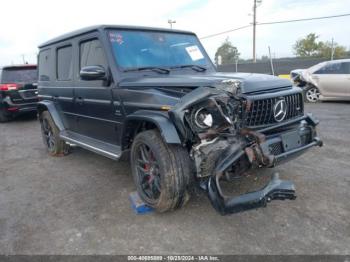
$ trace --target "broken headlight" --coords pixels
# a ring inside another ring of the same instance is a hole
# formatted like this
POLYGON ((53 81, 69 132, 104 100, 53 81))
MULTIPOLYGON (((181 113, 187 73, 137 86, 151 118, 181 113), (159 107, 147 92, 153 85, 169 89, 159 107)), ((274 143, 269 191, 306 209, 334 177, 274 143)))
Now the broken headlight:
POLYGON ((192 107, 188 112, 187 119, 189 123, 192 130, 196 133, 201 133, 206 132, 210 129, 214 130, 219 129, 221 130, 232 125, 232 111, 230 106, 226 103, 217 99, 213 98, 209 98, 207 101, 203 102, 192 107))
POLYGON ((196 110, 193 110, 192 115, 193 113, 192 119, 193 117, 193 122, 194 122, 196 126, 202 129, 206 129, 212 127, 213 123, 213 118, 211 113, 209 113, 207 109, 203 107, 196 110))

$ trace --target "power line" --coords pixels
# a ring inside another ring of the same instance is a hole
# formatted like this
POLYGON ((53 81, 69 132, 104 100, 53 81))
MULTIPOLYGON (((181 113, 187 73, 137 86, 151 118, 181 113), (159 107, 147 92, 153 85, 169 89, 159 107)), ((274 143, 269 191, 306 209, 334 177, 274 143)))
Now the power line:
MULTIPOLYGON (((267 22, 258 23, 256 24, 257 26, 264 25, 277 24, 295 22, 305 21, 314 20, 326 19, 335 18, 349 16, 350 16, 350 13, 346 14, 336 15, 329 16, 317 17, 300 19, 288 20, 277 21, 267 22)), ((224 31, 219 33, 208 35, 200 38, 200 39, 204 39, 213 37, 224 34, 250 27, 253 25, 245 25, 247 26, 243 26, 229 30, 224 31)))
POLYGON ((346 14, 337 15, 327 16, 320 17, 306 18, 302 19, 286 20, 279 21, 267 22, 259 23, 256 25, 263 25, 276 24, 283 23, 298 22, 303 21, 316 20, 325 19, 341 17, 350 16, 350 13, 346 14))
POLYGON ((212 37, 228 33, 242 29, 246 28, 251 27, 251 25, 247 25, 245 26, 240 27, 233 29, 232 29, 222 32, 206 36, 199 38, 202 39, 208 38, 212 37))

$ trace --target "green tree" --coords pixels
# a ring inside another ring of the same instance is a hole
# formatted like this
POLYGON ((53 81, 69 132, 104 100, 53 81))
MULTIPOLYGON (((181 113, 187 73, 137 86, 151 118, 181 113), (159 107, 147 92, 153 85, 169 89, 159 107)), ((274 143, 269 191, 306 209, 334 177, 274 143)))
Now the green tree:
MULTIPOLYGON (((319 56, 325 58, 331 58, 332 48, 332 44, 330 41, 323 42, 321 42, 321 46, 319 50, 319 56)), ((342 58, 346 57, 347 53, 346 47, 338 45, 338 44, 334 42, 333 44, 334 52, 333 58, 335 59, 342 58)))
POLYGON ((319 55, 319 51, 322 45, 322 42, 316 40, 320 37, 314 33, 310 33, 304 38, 297 40, 293 47, 295 54, 300 57, 308 57, 317 56, 319 55))
POLYGON ((221 64, 234 64, 237 59, 238 61, 239 57, 240 53, 239 53, 237 48, 234 46, 233 45, 229 39, 230 38, 226 38, 226 39, 222 44, 217 50, 215 54, 215 62, 217 66, 219 63, 219 55, 221 58, 221 64))

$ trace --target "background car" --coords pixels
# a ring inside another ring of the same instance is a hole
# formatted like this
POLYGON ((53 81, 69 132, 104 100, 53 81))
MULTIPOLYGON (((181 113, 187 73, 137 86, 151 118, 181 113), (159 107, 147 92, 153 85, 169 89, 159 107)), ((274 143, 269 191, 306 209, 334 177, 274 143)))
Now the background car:
POLYGON ((291 71, 291 79, 296 85, 304 89, 305 101, 310 102, 316 102, 319 100, 350 100, 350 59, 343 59, 341 60, 336 60, 323 62, 304 70, 298 69, 291 71))
POLYGON ((36 108, 38 100, 37 83, 37 65, 29 65, 16 65, 6 66, 0 69, 0 122, 5 122, 9 120, 14 116, 26 112, 36 112, 36 108))

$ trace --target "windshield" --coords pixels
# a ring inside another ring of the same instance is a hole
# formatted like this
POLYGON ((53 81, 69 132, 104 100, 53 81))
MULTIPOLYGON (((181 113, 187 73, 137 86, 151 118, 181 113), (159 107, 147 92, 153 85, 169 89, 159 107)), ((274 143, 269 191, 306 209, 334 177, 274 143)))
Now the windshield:
POLYGON ((195 35, 163 32, 144 31, 124 30, 109 30, 108 35, 116 61, 119 66, 124 69, 155 67, 174 67, 186 65, 191 65, 208 67, 212 64, 208 60, 203 49, 195 35))
POLYGON ((4 83, 11 83, 30 82, 36 82, 37 80, 37 72, 36 68, 5 68, 7 69, 3 69, 1 76, 1 82, 4 83))

